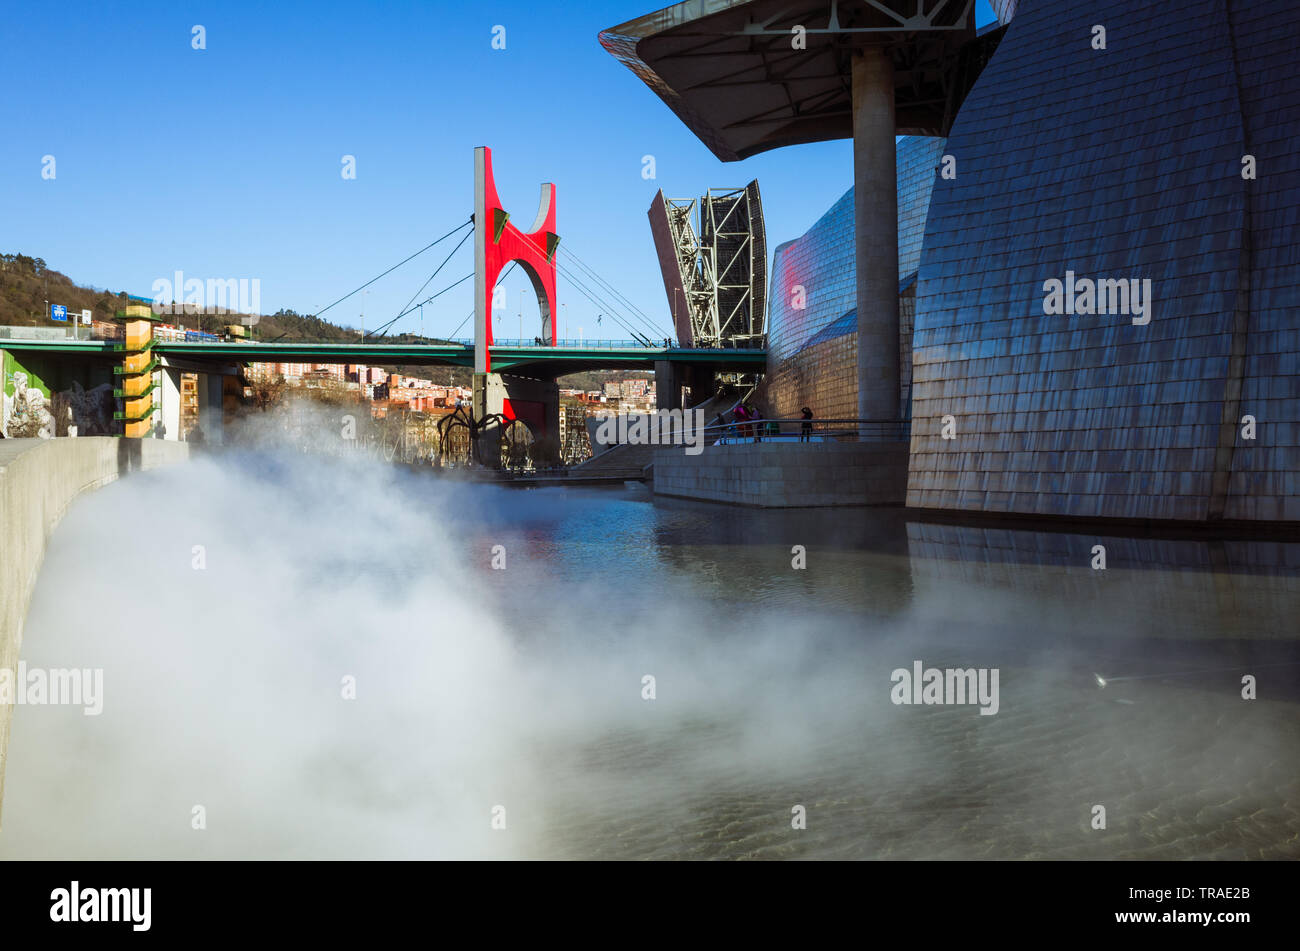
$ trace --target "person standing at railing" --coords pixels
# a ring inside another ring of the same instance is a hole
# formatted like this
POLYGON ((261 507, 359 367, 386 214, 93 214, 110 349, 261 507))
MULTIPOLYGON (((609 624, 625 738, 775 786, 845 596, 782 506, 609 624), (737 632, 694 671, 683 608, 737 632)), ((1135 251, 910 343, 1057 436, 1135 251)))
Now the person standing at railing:
POLYGON ((802 421, 801 423, 800 442, 809 442, 811 438, 813 413, 809 407, 805 406, 800 411, 802 421))
POLYGON ((746 435, 744 426, 742 425, 749 415, 743 403, 739 403, 734 408, 732 413, 735 424, 734 431, 738 440, 746 435))

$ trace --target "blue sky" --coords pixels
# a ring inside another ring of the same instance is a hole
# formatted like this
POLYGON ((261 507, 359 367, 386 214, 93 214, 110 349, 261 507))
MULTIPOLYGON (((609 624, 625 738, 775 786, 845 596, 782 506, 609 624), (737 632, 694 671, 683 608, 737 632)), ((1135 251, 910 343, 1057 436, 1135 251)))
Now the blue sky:
MULTIPOLYGON (((561 242, 668 331, 668 310, 645 213, 656 188, 678 198, 759 178, 770 247, 803 233, 851 184, 851 146, 844 140, 776 150, 740 163, 720 163, 638 79, 598 45, 597 32, 667 4, 650 0, 598 2, 534 3, 69 3, 33 7, 0 26, 3 149, 0 153, 0 250, 39 256, 80 283, 149 295, 154 281, 181 269, 187 277, 260 279, 262 311, 315 312, 469 218, 472 201, 472 148, 491 146, 500 196, 515 221, 532 222, 541 181, 556 183, 561 242), (356 180, 340 177, 343 155, 356 156, 356 180), (641 158, 655 155, 657 180, 643 180, 641 158), (206 50, 190 48, 195 23, 206 27, 206 50), (42 156, 55 156, 57 178, 41 179, 42 156), (506 27, 506 50, 491 49, 492 28, 506 27)), ((456 239, 427 252, 324 316, 340 323, 373 327, 397 315, 456 239)), ((627 335, 561 277, 561 336, 622 337, 627 335)), ((472 280, 424 308, 425 333, 471 335, 472 280)), ((472 272, 472 242, 467 242, 421 297, 472 272)), ((525 278, 516 270, 506 281, 511 314, 497 334, 514 337, 525 278)), ((524 306, 525 337, 537 333, 537 305, 530 295, 524 306)), ((393 329, 418 330, 420 315, 412 313, 393 329)), ((979 23, 993 19, 984 0, 979 0, 979 23)))

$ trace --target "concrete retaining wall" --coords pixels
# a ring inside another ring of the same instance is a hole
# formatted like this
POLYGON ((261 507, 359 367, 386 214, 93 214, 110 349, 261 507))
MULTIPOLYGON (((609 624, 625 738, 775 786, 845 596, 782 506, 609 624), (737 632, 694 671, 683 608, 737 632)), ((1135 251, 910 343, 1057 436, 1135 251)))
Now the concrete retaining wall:
POLYGON ((656 494, 758 507, 782 507, 902 505, 906 493, 908 450, 907 442, 873 443, 799 443, 784 442, 707 446, 700 455, 688 456, 681 447, 666 447, 655 451, 653 488, 656 494))
MULTIPOLYGON (((162 440, 101 437, 0 440, 0 666, 16 671, 26 610, 42 561, 48 537, 70 504, 80 493, 106 484, 128 473, 188 459, 189 445, 162 440)), ((2 806, 5 759, 12 707, 7 704, 0 706, 0 802, 2 806)))

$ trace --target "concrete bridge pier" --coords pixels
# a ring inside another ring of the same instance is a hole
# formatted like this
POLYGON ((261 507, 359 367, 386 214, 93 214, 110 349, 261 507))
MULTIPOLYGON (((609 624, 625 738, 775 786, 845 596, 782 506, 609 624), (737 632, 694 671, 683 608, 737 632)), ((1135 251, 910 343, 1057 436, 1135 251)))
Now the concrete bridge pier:
POLYGON ((198 406, 198 424, 202 429, 205 445, 222 445, 225 414, 224 376, 219 374, 205 374, 198 374, 197 386, 198 406))
POLYGON ((687 403, 696 405, 711 398, 717 391, 717 368, 710 365, 684 365, 665 360, 654 363, 657 410, 684 409, 687 403), (683 386, 690 389, 689 401, 684 399, 682 393, 683 386))
MULTIPOLYGON (((535 443, 547 440, 554 441, 557 457, 559 448, 559 388, 556 382, 494 373, 475 373, 473 379, 472 409, 475 420, 481 420, 490 415, 500 414, 508 420, 518 420, 528 427, 535 443)), ((490 467, 501 465, 500 450, 501 429, 494 424, 481 430, 478 442, 479 457, 483 464, 490 467)))
POLYGON ((181 370, 171 367, 163 367, 160 371, 161 382, 159 420, 164 428, 165 439, 177 441, 181 439, 181 407, 182 399, 181 370))
POLYGON ((717 379, 718 371, 715 366, 692 366, 685 368, 685 384, 690 390, 690 405, 697 405, 711 398, 717 393, 718 385, 717 379))
POLYGON ((656 361, 654 365, 657 409, 663 410, 682 409, 682 394, 681 390, 683 382, 677 368, 670 360, 656 361))
POLYGON ((185 435, 182 431, 183 409, 183 395, 182 376, 188 372, 196 377, 197 425, 201 428, 203 440, 207 445, 221 445, 224 441, 225 423, 238 408, 240 401, 240 379, 225 366, 218 372, 204 372, 193 365, 177 364, 165 360, 155 372, 158 380, 158 398, 153 419, 164 427, 164 439, 179 442, 185 435))

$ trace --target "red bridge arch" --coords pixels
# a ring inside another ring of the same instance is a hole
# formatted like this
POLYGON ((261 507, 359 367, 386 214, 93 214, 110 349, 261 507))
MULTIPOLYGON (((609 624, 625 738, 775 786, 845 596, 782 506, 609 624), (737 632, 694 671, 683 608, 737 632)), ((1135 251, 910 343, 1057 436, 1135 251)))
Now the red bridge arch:
POLYGON ((536 292, 543 325, 542 338, 545 344, 554 345, 557 313, 555 256, 559 241, 556 231, 556 192, 553 183, 542 184, 538 214, 530 231, 525 233, 509 221, 509 215, 501 205, 493 178, 491 149, 477 146, 474 153, 475 183, 475 284, 476 296, 475 371, 484 373, 491 372, 491 347, 494 342, 492 319, 493 293, 501 273, 510 262, 517 261, 530 279, 536 292))

